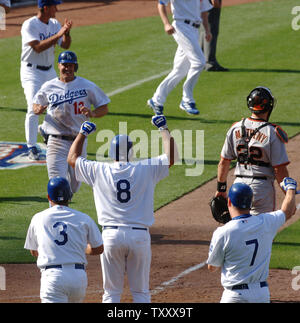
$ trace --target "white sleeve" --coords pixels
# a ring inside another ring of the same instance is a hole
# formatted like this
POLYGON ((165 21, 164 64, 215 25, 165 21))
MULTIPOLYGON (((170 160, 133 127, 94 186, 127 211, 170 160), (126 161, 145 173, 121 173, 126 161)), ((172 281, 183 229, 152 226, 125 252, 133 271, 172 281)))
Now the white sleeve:
POLYGON ((43 106, 47 105, 49 104, 47 96, 47 91, 43 89, 45 88, 42 85, 42 87, 35 95, 33 99, 33 103, 35 104, 39 104, 43 106))
POLYGON ((271 232, 273 236, 274 237, 281 226, 285 223, 286 219, 285 213, 283 211, 279 210, 273 212, 260 214, 259 216, 261 216, 264 221, 266 229, 267 230, 271 230, 271 232))
POLYGON ((211 10, 213 7, 211 3, 207 0, 203 0, 199 3, 201 3, 201 12, 205 12, 211 10))
POLYGON ((75 176, 77 180, 77 181, 84 182, 89 185, 93 187, 95 182, 96 176, 96 170, 98 162, 92 161, 90 161, 82 157, 78 157, 75 164, 75 176))
POLYGON ((94 108, 96 108, 107 104, 110 103, 110 100, 107 95, 103 92, 101 88, 99 88, 95 83, 90 94, 91 95, 90 98, 92 105, 93 103, 94 108))
POLYGON ((22 26, 21 30, 22 38, 22 42, 23 44, 27 44, 35 40, 40 41, 40 37, 38 28, 37 27, 34 23, 29 24, 29 21, 26 21, 22 26))
POLYGON ((32 220, 28 229, 26 238, 24 248, 30 250, 38 250, 38 244, 36 239, 36 235, 35 235, 33 222, 32 220))
POLYGON ((207 264, 209 264, 216 267, 222 267, 225 258, 224 249, 224 240, 222 235, 219 235, 219 231, 217 228, 213 234, 213 236, 210 244, 209 253, 207 261, 207 264))
POLYGON ((149 161, 151 166, 153 181, 154 179, 155 184, 157 183, 169 175, 169 162, 168 158, 166 154, 153 158, 152 157, 149 161))
POLYGON ((101 246, 103 243, 102 235, 96 223, 90 218, 89 229, 88 235, 88 239, 87 239, 92 248, 96 248, 101 246))

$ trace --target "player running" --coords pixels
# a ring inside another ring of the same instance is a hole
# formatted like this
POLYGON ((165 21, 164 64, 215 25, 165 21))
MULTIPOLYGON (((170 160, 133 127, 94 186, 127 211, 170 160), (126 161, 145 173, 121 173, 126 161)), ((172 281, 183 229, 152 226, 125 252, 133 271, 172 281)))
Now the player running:
MULTIPOLYGON (((58 60, 59 78, 55 78, 45 83, 34 98, 34 113, 38 115, 47 110, 45 119, 39 130, 47 142, 47 152, 46 159, 49 179, 56 176, 60 176, 68 179, 70 183, 72 192, 78 191, 80 184, 75 178, 74 171, 67 163, 67 156, 72 143, 79 132, 82 123, 90 118, 98 118, 102 117, 108 113, 108 104, 110 100, 102 90, 94 83, 81 77, 75 75, 78 69, 77 57, 75 53, 70 51, 64 51, 59 55, 58 60), (93 111, 91 108, 92 104, 94 107, 93 111)), ((86 157, 86 151, 87 141, 85 143, 82 153, 86 157)))

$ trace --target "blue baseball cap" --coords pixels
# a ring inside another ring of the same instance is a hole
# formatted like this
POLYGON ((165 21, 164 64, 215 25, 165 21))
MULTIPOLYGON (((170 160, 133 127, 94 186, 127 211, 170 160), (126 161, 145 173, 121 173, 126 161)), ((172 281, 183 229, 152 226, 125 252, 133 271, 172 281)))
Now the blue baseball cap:
POLYGON ((38 6, 39 8, 43 8, 45 6, 58 5, 62 3, 62 0, 38 0, 38 6))

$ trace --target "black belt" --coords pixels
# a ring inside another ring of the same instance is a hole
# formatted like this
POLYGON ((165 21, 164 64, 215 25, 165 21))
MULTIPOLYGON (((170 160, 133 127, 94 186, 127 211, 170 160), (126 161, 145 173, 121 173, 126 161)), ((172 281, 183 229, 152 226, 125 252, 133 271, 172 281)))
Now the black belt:
MULTIPOLYGON (((74 265, 75 270, 76 269, 80 269, 84 270, 85 269, 85 265, 84 264, 76 263, 74 265)), ((55 268, 61 268, 64 266, 62 265, 58 264, 60 265, 50 265, 45 267, 45 270, 55 268)))
POLYGON ((200 24, 194 23, 193 23, 189 20, 184 20, 184 23, 189 24, 190 24, 195 28, 200 28, 200 24))
MULTIPOLYGON (((238 284, 240 285, 236 285, 232 287, 231 286, 231 290, 240 290, 249 289, 249 288, 248 284, 238 284)), ((265 280, 264 282, 260 282, 260 286, 261 288, 269 286, 268 285, 268 284, 265 280)))
POLYGON ((70 141, 74 141, 76 137, 71 136, 57 135, 51 135, 52 137, 64 140, 70 141))
POLYGON ((245 178, 250 178, 262 180, 267 180, 267 177, 265 176, 257 176, 243 175, 236 175, 236 177, 245 178))
MULTIPOLYGON (((52 65, 48 66, 43 66, 37 65, 36 68, 43 71, 47 71, 52 68, 52 65)), ((27 62, 27 67, 32 67, 33 65, 34 64, 28 63, 27 62)))
MULTIPOLYGON (((118 226, 103 226, 103 229, 117 229, 120 227, 118 226)), ((147 228, 135 227, 131 227, 131 229, 136 230, 143 230, 147 231, 147 228)))

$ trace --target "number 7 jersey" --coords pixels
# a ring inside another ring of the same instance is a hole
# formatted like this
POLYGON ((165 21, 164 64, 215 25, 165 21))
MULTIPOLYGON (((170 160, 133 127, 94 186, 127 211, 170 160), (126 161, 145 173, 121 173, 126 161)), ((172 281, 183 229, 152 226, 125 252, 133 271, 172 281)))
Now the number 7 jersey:
MULTIPOLYGON (((285 134, 283 130, 274 124, 269 124, 259 130, 252 138, 249 143, 249 152, 250 162, 246 168, 242 157, 245 152, 245 147, 240 142, 242 135, 242 121, 232 124, 232 127, 228 130, 224 144, 221 153, 222 158, 230 160, 237 160, 235 171, 235 175, 252 176, 266 176, 269 178, 274 179, 274 171, 273 167, 289 164, 288 156, 286 151, 285 142, 286 138, 282 138, 281 134, 285 134)), ((267 122, 266 121, 249 117, 245 121, 246 132, 248 136, 260 126, 267 122)))
POLYGON ((80 129, 82 122, 89 120, 85 115, 80 113, 80 108, 85 107, 91 109, 92 104, 96 108, 107 104, 111 101, 102 90, 94 83, 86 79, 77 76, 73 81, 65 83, 56 78, 45 83, 34 97, 34 103, 48 106, 43 126, 44 130, 47 134, 57 135, 76 136, 80 129))

